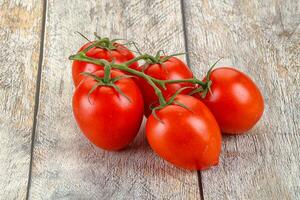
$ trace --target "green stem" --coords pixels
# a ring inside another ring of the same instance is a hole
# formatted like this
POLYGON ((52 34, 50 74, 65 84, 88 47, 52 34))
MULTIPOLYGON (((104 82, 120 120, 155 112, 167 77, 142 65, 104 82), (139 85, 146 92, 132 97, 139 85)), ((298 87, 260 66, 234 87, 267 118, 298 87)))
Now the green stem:
POLYGON ((157 79, 152 78, 152 77, 145 74, 144 73, 137 70, 132 69, 128 67, 124 64, 111 64, 107 61, 103 59, 96 59, 88 57, 86 57, 86 55, 84 53, 80 52, 80 53, 73 55, 68 58, 71 60, 78 60, 87 62, 95 64, 104 66, 111 65, 111 67, 124 71, 131 73, 131 74, 139 76, 145 79, 153 88, 157 96, 158 96, 159 102, 161 105, 165 105, 166 103, 166 102, 161 91, 154 82, 153 80, 155 80, 157 83, 157 79))
POLYGON ((142 55, 134 58, 122 64, 119 64, 111 63, 103 59, 96 59, 85 56, 87 55, 83 51, 69 57, 70 60, 77 60, 92 63, 98 65, 106 66, 105 67, 104 71, 105 69, 104 83, 108 83, 110 79, 110 74, 111 68, 113 68, 118 69, 143 78, 152 86, 155 92, 158 97, 160 105, 166 105, 166 101, 160 89, 155 83, 156 83, 165 88, 165 84, 170 83, 174 83, 187 82, 200 85, 204 88, 208 87, 207 86, 207 83, 201 81, 195 78, 191 79, 166 80, 160 80, 152 77, 144 73, 134 69, 127 67, 130 65, 135 62, 140 61, 138 60, 148 59, 151 61, 155 61, 154 57, 147 54, 142 55))
POLYGON ((103 66, 110 65, 110 64, 107 60, 101 59, 94 59, 86 56, 86 54, 82 52, 80 52, 74 55, 72 55, 68 58, 71 60, 75 60, 87 62, 92 63, 94 64, 103 66))
POLYGON ((170 83, 174 83, 187 82, 195 84, 198 84, 202 86, 203 87, 207 86, 205 85, 207 84, 197 79, 193 78, 194 79, 185 79, 169 80, 159 80, 161 81, 165 83, 165 84, 170 83))
POLYGON ((151 63, 155 64, 160 62, 159 61, 158 59, 157 59, 153 56, 146 54, 148 59, 152 62, 151 63))
POLYGON ((120 70, 128 72, 134 75, 136 75, 145 79, 153 88, 155 92, 158 97, 160 105, 164 105, 166 104, 166 100, 165 100, 163 95, 161 91, 158 87, 154 82, 153 80, 158 80, 151 77, 152 76, 147 75, 144 73, 127 67, 126 65, 122 64, 112 64, 112 67, 120 70))
POLYGON ((104 75, 103 82, 105 83, 109 83, 111 76, 111 66, 110 65, 106 65, 104 68, 104 75))

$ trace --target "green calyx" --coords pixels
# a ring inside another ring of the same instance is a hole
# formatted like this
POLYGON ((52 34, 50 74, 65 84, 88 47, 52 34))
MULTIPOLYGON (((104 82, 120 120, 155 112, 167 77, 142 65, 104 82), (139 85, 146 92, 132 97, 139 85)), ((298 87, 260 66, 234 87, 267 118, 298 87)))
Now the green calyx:
POLYGON ((168 60, 172 57, 180 55, 183 55, 187 53, 181 53, 169 55, 166 55, 164 51, 163 50, 159 50, 156 54, 155 56, 150 56, 152 55, 147 54, 147 58, 145 59, 144 59, 147 64, 162 64, 168 60))
POLYGON ((211 95, 212 94, 211 87, 213 82, 212 81, 210 78, 211 73, 213 69, 216 65, 222 58, 218 59, 213 65, 212 64, 206 75, 206 79, 203 85, 200 84, 198 84, 202 86, 200 87, 199 87, 190 92, 189 95, 193 95, 194 94, 199 93, 201 94, 201 98, 204 99, 208 93, 209 91, 211 95))
POLYGON ((114 44, 117 40, 118 39, 112 40, 110 40, 110 39, 106 37, 102 38, 99 36, 98 36, 96 32, 94 34, 97 39, 95 42, 97 43, 96 47, 108 50, 108 51, 115 50, 117 48, 114 44))
POLYGON ((164 104, 160 104, 159 106, 155 107, 150 107, 150 108, 152 111, 153 116, 159 121, 162 123, 164 122, 157 116, 156 111, 162 109, 167 106, 170 105, 177 105, 186 109, 190 111, 192 110, 189 107, 182 103, 176 100, 176 97, 182 92, 187 89, 191 89, 193 87, 184 87, 180 89, 175 92, 164 104))
POLYGON ((90 42, 92 42, 92 45, 91 45, 87 48, 82 51, 86 53, 89 50, 94 47, 109 50, 107 51, 111 51, 117 49, 116 45, 115 47, 115 42, 119 39, 115 39, 111 40, 110 39, 106 37, 102 38, 95 32, 94 35, 96 39, 95 41, 91 41, 85 36, 82 33, 78 32, 77 33, 79 34, 84 38, 90 42))
POLYGON ((109 72, 109 77, 107 77, 107 69, 111 67, 105 67, 104 71, 105 71, 104 77, 97 76, 96 74, 88 72, 82 72, 81 75, 87 76, 93 78, 96 82, 90 90, 88 94, 88 98, 98 87, 105 86, 106 86, 114 88, 119 94, 123 96, 130 102, 132 101, 130 99, 115 83, 118 81, 125 78, 131 78, 135 76, 127 75, 123 75, 112 78, 110 76, 110 69, 109 72))

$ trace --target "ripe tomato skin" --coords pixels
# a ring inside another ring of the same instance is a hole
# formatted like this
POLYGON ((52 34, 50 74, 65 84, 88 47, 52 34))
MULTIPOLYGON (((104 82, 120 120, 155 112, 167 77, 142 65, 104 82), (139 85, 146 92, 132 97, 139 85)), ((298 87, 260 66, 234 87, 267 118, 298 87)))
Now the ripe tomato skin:
MULTIPOLYGON (((144 73, 158 79, 163 80, 188 79, 193 78, 193 74, 189 67, 185 64, 179 59, 175 57, 172 57, 166 61, 162 64, 150 64, 144 71, 144 73)), ((158 99, 152 87, 143 79, 139 79, 139 85, 141 89, 144 98, 145 108, 145 114, 147 118, 151 114, 151 110, 149 108, 150 105, 158 101, 158 99)), ((178 90, 183 87, 193 87, 193 84, 189 83, 174 83, 170 84, 166 84, 166 91, 160 87, 162 91, 165 98, 167 98, 178 90)), ((181 94, 187 94, 190 90, 184 90, 181 94)), ((141 71, 142 67, 137 68, 141 71)))
MULTIPOLYGON (((74 92, 73 99, 73 112, 78 125, 87 138, 94 144, 97 146, 107 150, 118 150, 123 148, 133 141, 139 130, 143 116, 143 99, 138 87, 132 79, 121 79, 115 83, 128 97, 130 101, 125 97, 120 94, 114 89, 108 86, 99 86, 88 98, 88 93, 96 82, 93 78, 88 77, 88 78, 81 82, 74 92)), ((112 70, 112 78, 124 74, 122 72, 112 70)), ((94 73, 99 76, 103 76, 103 70, 94 73)))
MULTIPOLYGON (((97 59, 104 59, 110 62, 113 60, 117 63, 122 63, 130 60, 134 58, 135 57, 133 53, 128 49, 124 46, 118 43, 114 43, 114 46, 118 47, 117 48, 117 49, 109 51, 98 47, 94 47, 85 54, 89 57, 97 59)), ((104 67, 90 63, 79 61, 73 61, 72 68, 72 74, 73 80, 75 87, 77 87, 81 80, 86 78, 79 73, 86 72, 94 72, 104 67)), ((92 41, 80 47, 79 51, 83 50, 92 45, 92 41)), ((128 67, 135 69, 138 67, 138 63, 136 62, 131 65, 128 67)))
POLYGON ((163 121, 159 121, 151 114, 146 123, 146 134, 149 144, 156 153, 164 159, 175 165, 175 166, 193 170, 203 170, 218 164, 221 147, 221 135, 219 127, 215 119, 207 107, 199 100, 191 96, 183 95, 177 95, 176 100, 184 104, 190 108, 190 110, 176 105, 170 105, 160 110, 156 111, 157 116, 163 121))
POLYGON ((245 132, 251 129, 257 122, 261 117, 263 113, 264 107, 264 103, 263 98, 258 88, 255 84, 248 76, 241 72, 233 68, 227 67, 223 67, 215 69, 211 72, 210 79, 212 80, 212 84, 211 88, 212 94, 208 93, 206 97, 202 100, 205 104, 211 111, 217 120, 222 132, 229 134, 240 134, 245 132))

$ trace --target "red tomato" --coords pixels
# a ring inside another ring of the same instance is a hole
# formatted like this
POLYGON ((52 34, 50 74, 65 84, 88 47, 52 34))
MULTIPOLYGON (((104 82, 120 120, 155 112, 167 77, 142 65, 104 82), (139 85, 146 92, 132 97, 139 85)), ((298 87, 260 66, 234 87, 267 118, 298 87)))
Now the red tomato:
MULTIPOLYGON (((82 131, 91 142, 99 147, 108 150, 118 150, 123 148, 133 141, 139 130, 143 116, 143 99, 139 89, 132 79, 125 78, 114 82, 129 99, 117 92, 114 88, 107 86, 98 86, 89 96, 88 94, 91 89, 97 82, 93 78, 89 77, 78 85, 73 96, 73 112, 78 125, 82 131)), ((111 78, 113 78, 124 74, 121 72, 112 70, 111 78)), ((93 73, 103 78, 103 70, 93 73)))
POLYGON ((247 76, 243 73, 235 69, 227 67, 223 67, 215 69, 211 72, 210 79, 212 80, 212 84, 211 88, 212 94, 208 93, 203 101, 205 104, 211 111, 215 117, 222 131, 222 132, 230 134, 237 134, 245 132, 252 128, 257 122, 263 114, 264 107, 264 103, 263 98, 259 90, 253 81, 247 76))
MULTIPOLYGON (((89 57, 97 59, 104 59, 110 62, 113 60, 117 63, 122 63, 130 60, 134 58, 135 57, 133 53, 128 49, 124 46, 118 43, 116 43, 112 44, 116 47, 116 49, 108 51, 108 50, 98 47, 93 47, 85 54, 89 57)), ((75 87, 77 87, 80 82, 80 81, 85 78, 79 73, 86 72, 94 72, 104 67, 90 63, 79 61, 74 61, 72 67, 72 75, 75 87)), ((90 46, 92 43, 91 41, 80 48, 79 51, 83 50, 90 46)), ((138 63, 136 62, 131 65, 128 67, 136 69, 138 67, 138 63)))
POLYGON ((146 135, 149 143, 153 150, 164 159, 179 167, 196 170, 202 170, 218 164, 220 151, 221 151, 221 135, 219 127, 215 119, 207 107, 199 100, 191 96, 185 95, 178 95, 176 98, 177 101, 187 106, 190 110, 177 105, 169 105, 160 110, 156 111, 157 116, 162 122, 158 121, 152 114, 148 119, 146 125, 146 135))
MULTIPOLYGON (((193 74, 189 67, 176 57, 172 57, 166 61, 162 64, 149 64, 144 71, 144 73, 158 79, 165 80, 188 79, 193 78, 193 74)), ((144 79, 139 79, 139 85, 141 89, 144 99, 145 105, 145 115, 148 116, 151 114, 151 110, 149 108, 150 105, 158 101, 158 99, 153 89, 144 79)), ((190 83, 173 83, 171 84, 166 84, 166 90, 160 88, 162 91, 165 98, 167 98, 173 94, 178 90, 183 87, 194 86, 190 83)), ((181 93, 186 94, 191 90, 185 90, 181 93)), ((137 69, 142 70, 142 66, 137 69)))

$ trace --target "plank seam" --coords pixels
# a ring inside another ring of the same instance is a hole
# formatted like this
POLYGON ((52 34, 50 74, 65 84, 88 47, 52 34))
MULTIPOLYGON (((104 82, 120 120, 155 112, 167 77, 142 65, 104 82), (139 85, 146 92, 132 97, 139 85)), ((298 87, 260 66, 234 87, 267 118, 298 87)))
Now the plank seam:
MULTIPOLYGON (((184 40, 184 46, 186 54, 186 61, 189 67, 190 67, 190 63, 188 42, 187 33, 186 24, 185 7, 184 0, 180 0, 181 9, 182 17, 183 32, 184 40)), ((204 200, 203 189, 202 181, 201 176, 201 171, 197 171, 198 181, 199 188, 199 192, 201 200, 204 200)))
POLYGON ((197 171, 198 178, 199 190, 201 199, 204 200, 203 186, 202 182, 202 178, 201 171, 197 171))
POLYGON ((33 122, 31 141, 30 158, 29 171, 27 185, 26 200, 30 199, 29 198, 29 192, 31 185, 32 166, 33 160, 33 154, 35 139, 37 123, 37 117, 39 106, 40 88, 41 82, 42 68, 44 52, 44 44, 45 32, 46 14, 47 4, 47 0, 43 0, 43 13, 42 18, 41 37, 40 43, 38 68, 36 84, 35 99, 34 115, 33 122))

